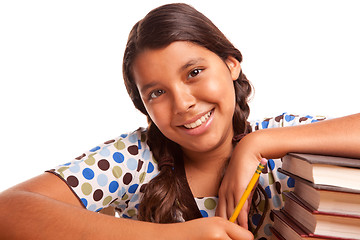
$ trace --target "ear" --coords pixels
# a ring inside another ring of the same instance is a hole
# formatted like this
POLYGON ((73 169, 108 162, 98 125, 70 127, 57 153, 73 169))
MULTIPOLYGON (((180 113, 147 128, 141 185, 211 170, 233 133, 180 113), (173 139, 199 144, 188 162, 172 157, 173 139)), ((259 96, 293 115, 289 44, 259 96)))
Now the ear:
POLYGON ((230 71, 233 81, 237 80, 239 76, 241 69, 240 63, 235 57, 231 56, 229 56, 225 61, 226 65, 227 63, 228 68, 230 71))

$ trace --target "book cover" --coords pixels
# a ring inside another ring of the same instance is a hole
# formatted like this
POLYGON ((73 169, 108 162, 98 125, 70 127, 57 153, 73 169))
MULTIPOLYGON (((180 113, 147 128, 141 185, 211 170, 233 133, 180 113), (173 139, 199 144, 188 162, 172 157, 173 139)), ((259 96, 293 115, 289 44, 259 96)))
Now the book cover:
POLYGON ((323 185, 333 186, 357 190, 360 190, 360 159, 348 158, 330 156, 307 154, 289 153, 282 158, 283 163, 281 169, 305 179, 313 183, 323 185))

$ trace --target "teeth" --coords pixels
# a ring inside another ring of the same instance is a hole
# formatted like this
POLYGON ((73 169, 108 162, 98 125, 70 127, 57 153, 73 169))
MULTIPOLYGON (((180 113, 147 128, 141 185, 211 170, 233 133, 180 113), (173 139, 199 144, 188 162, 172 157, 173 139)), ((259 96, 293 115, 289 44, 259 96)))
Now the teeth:
POLYGON ((195 128, 199 126, 203 123, 207 121, 209 118, 211 114, 211 111, 210 111, 203 116, 194 122, 189 124, 185 124, 184 127, 190 129, 195 128))

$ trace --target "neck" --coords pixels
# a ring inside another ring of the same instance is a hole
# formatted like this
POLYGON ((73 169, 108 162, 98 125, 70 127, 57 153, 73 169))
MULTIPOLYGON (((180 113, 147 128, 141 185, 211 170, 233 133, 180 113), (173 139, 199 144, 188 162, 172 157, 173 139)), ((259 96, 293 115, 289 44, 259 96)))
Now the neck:
POLYGON ((230 138, 223 141, 221 145, 214 149, 210 151, 204 152, 199 152, 187 151, 183 148, 184 156, 184 166, 186 174, 187 179, 194 196, 199 197, 212 196, 216 196, 219 187, 221 182, 226 164, 228 160, 231 155, 233 149, 232 138, 230 138))

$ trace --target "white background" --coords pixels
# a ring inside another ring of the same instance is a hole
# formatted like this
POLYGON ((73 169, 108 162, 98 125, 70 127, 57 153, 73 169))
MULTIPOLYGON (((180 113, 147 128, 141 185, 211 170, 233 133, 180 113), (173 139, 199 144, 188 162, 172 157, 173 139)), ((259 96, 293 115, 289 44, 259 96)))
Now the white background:
MULTIPOLYGON (((0 1, 0 115, 0 191, 36 175, 59 164, 67 162, 100 143, 141 126, 146 126, 146 120, 133 106, 123 86, 121 68, 123 50, 131 27, 150 10, 169 1, 122 1, 64 0, 60 1, 44 0, 20 1, 0 1)), ((358 112, 359 97, 358 93, 360 48, 358 3, 354 1, 307 0, 303 1, 186 1, 208 16, 242 52, 244 59, 242 66, 244 72, 252 82, 256 91, 251 104, 251 120, 288 112, 300 114, 317 114, 335 117, 358 112)))

